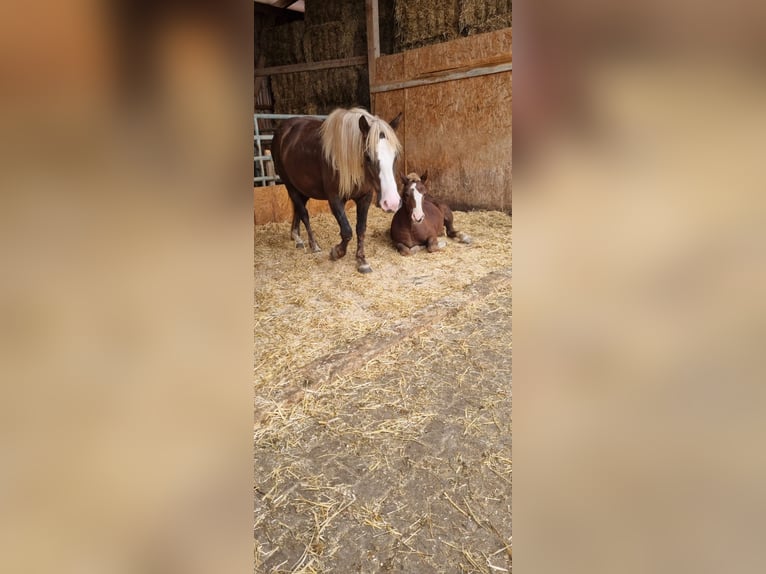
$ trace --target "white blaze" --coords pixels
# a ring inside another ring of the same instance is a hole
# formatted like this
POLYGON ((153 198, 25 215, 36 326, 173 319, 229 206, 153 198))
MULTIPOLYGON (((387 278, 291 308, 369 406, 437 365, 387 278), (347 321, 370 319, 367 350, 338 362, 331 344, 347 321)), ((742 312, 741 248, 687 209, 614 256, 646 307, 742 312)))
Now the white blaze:
POLYGON ((393 166, 395 158, 395 152, 387 139, 381 138, 378 143, 377 152, 380 170, 379 172, 380 188, 380 207, 386 211, 393 212, 399 208, 400 198, 398 193, 393 171, 393 166))
POLYGON ((417 223, 422 222, 424 218, 424 214, 422 205, 423 199, 423 194, 418 191, 415 182, 409 185, 415 201, 415 205, 412 211, 412 219, 417 223))

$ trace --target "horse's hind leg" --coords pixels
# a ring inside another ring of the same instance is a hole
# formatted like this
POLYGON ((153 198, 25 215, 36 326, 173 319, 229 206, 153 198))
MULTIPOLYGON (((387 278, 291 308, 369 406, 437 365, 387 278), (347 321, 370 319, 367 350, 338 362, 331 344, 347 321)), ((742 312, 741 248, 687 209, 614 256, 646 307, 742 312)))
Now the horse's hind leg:
POLYGON ((457 239, 461 242, 468 244, 472 241, 471 237, 462 232, 458 231, 454 228, 454 218, 451 209, 445 204, 439 202, 438 206, 441 210, 444 218, 444 223, 446 228, 447 236, 453 239, 457 239))
POLYGON ((440 203, 436 205, 438 206, 442 213, 447 235, 450 238, 455 238, 458 233, 454 228, 453 223, 453 215, 451 209, 445 204, 440 203))
POLYGON ((318 252, 322 250, 318 245, 311 229, 308 211, 306 205, 309 200, 290 185, 286 185, 290 199, 293 205, 293 216, 291 234, 297 248, 301 248, 305 246, 303 241, 300 236, 300 222, 302 221, 306 229, 310 247, 313 252, 318 252))
POLYGON ((291 228, 291 236, 295 242, 295 248, 301 248, 306 247, 300 235, 300 224, 301 220, 297 209, 293 203, 293 216, 291 228))
POLYGON ((444 240, 440 240, 435 236, 429 238, 426 249, 430 253, 434 252, 439 251, 445 247, 446 247, 446 243, 444 240))

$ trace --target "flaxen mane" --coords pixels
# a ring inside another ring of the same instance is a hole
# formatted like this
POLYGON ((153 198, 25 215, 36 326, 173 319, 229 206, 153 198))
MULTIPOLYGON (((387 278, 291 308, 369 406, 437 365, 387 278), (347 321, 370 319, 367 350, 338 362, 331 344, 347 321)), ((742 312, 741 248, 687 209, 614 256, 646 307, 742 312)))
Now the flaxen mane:
POLYGON ((393 129, 384 121, 361 108, 354 108, 349 110, 339 109, 332 112, 322 125, 321 132, 324 157, 339 174, 339 194, 341 198, 349 197, 353 190, 363 185, 365 178, 364 152, 375 158, 377 152, 376 147, 382 133, 394 148, 397 154, 401 154, 401 145, 393 129), (361 115, 365 117, 370 127, 366 140, 359 126, 359 119, 361 115))

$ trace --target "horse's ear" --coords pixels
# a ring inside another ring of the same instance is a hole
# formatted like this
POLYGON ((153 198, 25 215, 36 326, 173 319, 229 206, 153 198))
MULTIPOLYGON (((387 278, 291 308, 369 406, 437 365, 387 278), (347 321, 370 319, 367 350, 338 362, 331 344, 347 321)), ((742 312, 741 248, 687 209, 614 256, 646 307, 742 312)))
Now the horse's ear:
POLYGON ((428 170, 427 170, 420 176, 421 178, 421 182, 425 183, 428 177, 428 170))
POLYGON ((370 126, 368 122, 365 117, 366 116, 361 115, 359 118, 359 125, 360 129, 365 136, 369 133, 370 129, 370 126))
POLYGON ((389 124, 393 130, 396 130, 401 120, 402 116, 402 112, 400 112, 396 117, 389 122, 389 124))

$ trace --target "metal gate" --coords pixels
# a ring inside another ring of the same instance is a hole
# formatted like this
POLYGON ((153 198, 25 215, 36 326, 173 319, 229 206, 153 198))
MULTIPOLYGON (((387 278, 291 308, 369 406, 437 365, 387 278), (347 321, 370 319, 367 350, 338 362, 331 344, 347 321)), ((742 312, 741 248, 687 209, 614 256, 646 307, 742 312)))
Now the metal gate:
POLYGON ((279 182, 280 180, 273 166, 273 162, 271 154, 271 143, 276 125, 274 120, 282 120, 295 117, 314 117, 320 119, 324 119, 328 116, 312 115, 268 114, 254 114, 254 186, 260 186, 273 185, 279 182))

